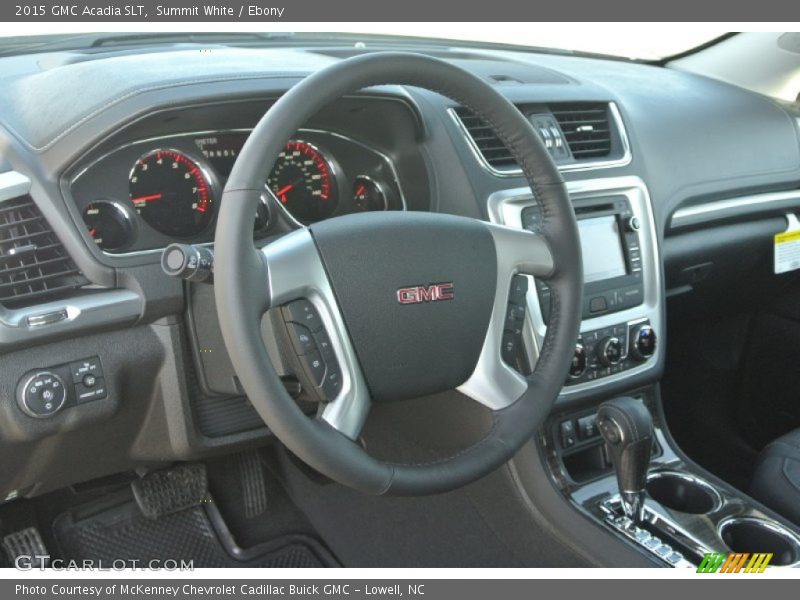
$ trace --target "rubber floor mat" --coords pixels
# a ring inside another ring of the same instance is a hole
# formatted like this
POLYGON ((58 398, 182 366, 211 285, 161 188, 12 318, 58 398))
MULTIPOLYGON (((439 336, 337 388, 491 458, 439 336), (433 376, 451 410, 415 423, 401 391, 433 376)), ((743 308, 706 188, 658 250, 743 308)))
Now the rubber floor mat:
POLYGON ((338 566, 335 560, 319 542, 304 534, 288 535, 245 549, 238 547, 213 502, 193 507, 154 519, 145 517, 134 500, 127 496, 73 509, 57 517, 53 524, 55 538, 65 560, 95 560, 108 568, 125 561, 129 565, 146 566, 157 560, 163 568, 167 561, 192 561, 193 568, 216 567, 304 568, 338 566))

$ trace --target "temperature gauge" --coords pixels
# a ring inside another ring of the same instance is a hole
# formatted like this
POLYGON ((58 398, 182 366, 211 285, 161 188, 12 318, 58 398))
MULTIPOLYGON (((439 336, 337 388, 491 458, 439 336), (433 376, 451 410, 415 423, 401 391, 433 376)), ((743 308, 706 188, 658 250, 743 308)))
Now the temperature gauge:
POLYGON ((106 251, 112 252, 120 250, 127 246, 131 241, 133 233, 133 226, 129 215, 125 209, 116 203, 108 201, 96 201, 86 206, 83 212, 83 219, 90 235, 97 246, 106 251))
POLYGON ((379 183, 365 175, 360 175, 354 179, 354 200, 357 210, 364 211, 383 211, 388 210, 388 205, 385 193, 379 183))

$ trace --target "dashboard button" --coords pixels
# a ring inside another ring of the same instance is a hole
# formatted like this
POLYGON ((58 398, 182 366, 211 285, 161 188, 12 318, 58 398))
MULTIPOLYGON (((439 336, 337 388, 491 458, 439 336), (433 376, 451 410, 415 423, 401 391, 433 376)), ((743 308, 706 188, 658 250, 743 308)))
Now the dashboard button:
POLYGON ((79 404, 101 399, 107 397, 107 392, 104 380, 103 378, 96 378, 93 385, 89 386, 84 383, 79 383, 75 385, 75 394, 78 405, 79 404))
POLYGON ((103 374, 99 357, 96 356, 71 363, 69 366, 72 378, 72 382, 76 384, 81 383, 86 375, 89 374, 100 378, 103 374))
POLYGON ((605 297, 601 296, 597 296, 590 300, 589 309, 591 313, 601 312, 607 310, 607 303, 605 297))

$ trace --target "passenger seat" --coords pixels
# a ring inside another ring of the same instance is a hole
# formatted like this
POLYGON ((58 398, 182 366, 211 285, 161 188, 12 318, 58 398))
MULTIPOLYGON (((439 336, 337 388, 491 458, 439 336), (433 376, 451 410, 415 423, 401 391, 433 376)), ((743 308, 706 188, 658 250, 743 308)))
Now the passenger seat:
POLYGON ((800 526, 800 429, 797 429, 770 443, 760 454, 758 464, 750 488, 750 493, 753 497, 800 526))

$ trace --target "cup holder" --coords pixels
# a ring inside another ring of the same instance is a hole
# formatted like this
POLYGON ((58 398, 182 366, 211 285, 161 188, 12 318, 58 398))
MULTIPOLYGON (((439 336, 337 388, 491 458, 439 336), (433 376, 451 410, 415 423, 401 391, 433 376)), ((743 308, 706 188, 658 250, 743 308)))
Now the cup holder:
POLYGON ((719 494, 708 483, 689 475, 676 472, 658 472, 651 475, 647 480, 646 489, 651 498, 663 506, 673 510, 691 514, 709 514, 718 508, 721 502, 719 494))
POLYGON ((722 522, 719 527, 719 535, 727 546, 734 552, 759 553, 773 553, 770 565, 783 566, 792 565, 800 561, 800 541, 792 534, 776 523, 753 517, 736 517, 722 522))

